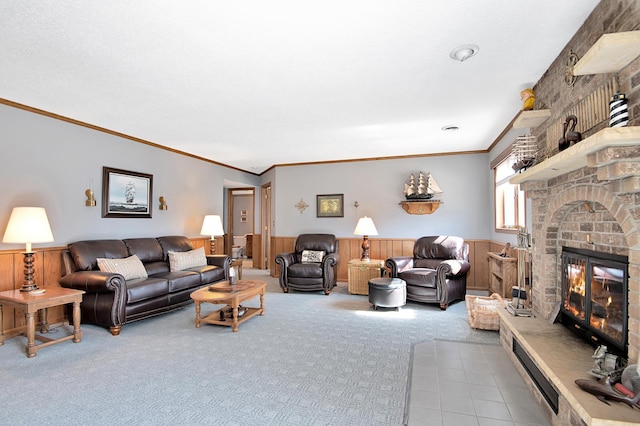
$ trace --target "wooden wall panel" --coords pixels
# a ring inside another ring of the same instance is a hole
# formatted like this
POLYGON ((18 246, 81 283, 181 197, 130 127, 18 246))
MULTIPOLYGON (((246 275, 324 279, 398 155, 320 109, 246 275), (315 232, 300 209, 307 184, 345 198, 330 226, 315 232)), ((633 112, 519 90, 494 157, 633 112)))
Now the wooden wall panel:
POLYGON ((488 290, 489 276, 489 271, 487 257, 486 253, 488 252, 490 244, 489 241, 483 240, 475 240, 469 241, 470 247, 470 259, 474 259, 467 283, 468 289, 479 290, 488 290))
MULTIPOLYGON (((505 244, 497 243, 486 240, 465 240, 469 245, 471 267, 467 282, 468 288, 472 290, 488 290, 489 272, 487 257, 487 251, 494 251, 500 252, 505 244)), ((413 256, 414 239, 370 239, 370 258, 386 260, 391 257, 400 256, 413 256)), ((348 262, 352 259, 360 259, 362 238, 339 238, 339 249, 340 261, 338 267, 338 282, 348 282, 348 262)), ((272 254, 269 260, 270 276, 278 277, 279 270, 274 261, 276 254, 293 251, 296 237, 272 237, 272 254)))

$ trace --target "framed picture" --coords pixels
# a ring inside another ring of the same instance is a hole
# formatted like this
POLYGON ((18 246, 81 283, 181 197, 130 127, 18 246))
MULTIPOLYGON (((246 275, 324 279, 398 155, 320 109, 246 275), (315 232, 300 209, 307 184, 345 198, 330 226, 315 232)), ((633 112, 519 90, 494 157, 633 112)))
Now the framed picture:
POLYGON ((317 217, 344 217, 343 198, 343 194, 329 194, 325 195, 316 195, 317 211, 317 217))
POLYGON ((242 223, 246 223, 247 221, 247 217, 245 216, 241 216, 240 221, 242 223))
POLYGON ((241 210, 240 213, 241 216, 246 216, 247 214, 247 210, 241 210))
POLYGON ((103 167, 102 210, 102 218, 152 218, 152 190, 153 176, 149 174, 134 172, 107 167, 103 167))

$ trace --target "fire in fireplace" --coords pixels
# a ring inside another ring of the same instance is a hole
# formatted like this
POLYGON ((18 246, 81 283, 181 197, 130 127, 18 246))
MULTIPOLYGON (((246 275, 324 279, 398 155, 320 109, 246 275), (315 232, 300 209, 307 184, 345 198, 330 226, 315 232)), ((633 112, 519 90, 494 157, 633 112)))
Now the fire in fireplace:
POLYGON ((627 343, 628 257, 588 250, 563 247, 562 254, 562 287, 561 322, 595 347, 605 344, 610 352, 626 358, 628 342, 627 343))

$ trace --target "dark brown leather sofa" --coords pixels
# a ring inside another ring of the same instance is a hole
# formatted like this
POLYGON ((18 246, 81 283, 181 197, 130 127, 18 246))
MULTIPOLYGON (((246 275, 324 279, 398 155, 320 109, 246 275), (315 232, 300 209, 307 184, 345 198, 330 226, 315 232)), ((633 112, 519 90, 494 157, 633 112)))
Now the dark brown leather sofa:
POLYGON ((60 280, 61 286, 85 291, 81 305, 81 322, 107 327, 114 336, 119 334, 124 324, 172 310, 191 303, 190 293, 203 286, 228 279, 231 258, 226 255, 206 255, 207 265, 176 271, 170 271, 168 252, 187 252, 193 249, 190 239, 183 236, 166 236, 157 238, 138 238, 119 240, 90 240, 71 243, 63 253, 64 276, 60 280), (149 277, 126 280, 122 274, 99 271, 96 258, 124 259, 135 254, 142 262, 149 277))
POLYGON ((338 249, 338 242, 334 234, 302 234, 297 237, 294 252, 277 254, 275 261, 280 266, 279 282, 283 292, 287 293, 291 289, 301 291, 323 291, 327 296, 337 283, 337 264, 339 260, 338 249), (316 262, 304 262, 303 251, 323 252, 323 257, 316 262))
POLYGON ((426 236, 420 238, 414 243, 413 256, 394 257, 386 260, 385 266, 390 269, 390 277, 403 279, 406 283, 407 299, 427 303, 438 303, 443 311, 450 303, 456 300, 464 300, 466 293, 466 277, 470 268, 469 259, 469 246, 462 238, 453 236, 426 236))

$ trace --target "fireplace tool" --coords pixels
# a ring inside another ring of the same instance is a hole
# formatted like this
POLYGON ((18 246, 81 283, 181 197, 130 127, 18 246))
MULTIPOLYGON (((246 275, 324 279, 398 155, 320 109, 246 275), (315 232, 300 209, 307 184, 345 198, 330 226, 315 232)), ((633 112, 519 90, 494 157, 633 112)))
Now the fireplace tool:
POLYGON ((527 292, 527 284, 530 290, 531 285, 530 274, 531 270, 529 262, 530 250, 530 234, 526 233, 525 229, 518 230, 518 244, 516 248, 517 256, 517 281, 518 285, 512 287, 512 301, 506 305, 507 309, 512 315, 529 317, 533 316, 532 310, 527 307, 529 298, 527 292))

